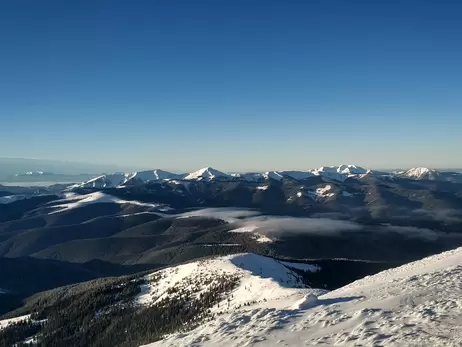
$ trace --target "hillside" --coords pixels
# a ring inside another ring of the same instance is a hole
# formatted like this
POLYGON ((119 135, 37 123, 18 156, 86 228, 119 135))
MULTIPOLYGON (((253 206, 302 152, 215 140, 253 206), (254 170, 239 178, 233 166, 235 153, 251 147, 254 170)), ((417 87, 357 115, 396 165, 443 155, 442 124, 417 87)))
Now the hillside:
POLYGON ((145 275, 92 281, 76 286, 69 286, 35 295, 26 301, 26 305, 0 321, 0 345, 11 340, 14 331, 21 332, 24 340, 34 338, 26 332, 41 333, 38 338, 48 345, 65 346, 81 341, 88 345, 171 347, 180 346, 259 346, 340 345, 347 346, 370 345, 408 346, 459 346, 462 342, 460 327, 462 314, 462 247, 392 269, 368 276, 329 292, 323 289, 313 289, 306 285, 306 279, 323 272, 323 267, 308 263, 293 263, 247 253, 203 259, 164 269, 145 275), (17 322, 29 318, 29 322, 17 322))
POLYGON ((208 322, 187 334, 173 334, 158 342, 147 345, 151 347, 170 346, 251 346, 255 345, 262 346, 336 345, 351 346, 365 345, 408 346, 460 346, 462 342, 462 333, 460 327, 462 323, 462 247, 365 278, 323 295, 314 296, 310 293, 300 300, 294 295, 283 305, 278 307, 278 302, 283 296, 276 295, 263 304, 237 310, 221 315, 219 319, 208 322))

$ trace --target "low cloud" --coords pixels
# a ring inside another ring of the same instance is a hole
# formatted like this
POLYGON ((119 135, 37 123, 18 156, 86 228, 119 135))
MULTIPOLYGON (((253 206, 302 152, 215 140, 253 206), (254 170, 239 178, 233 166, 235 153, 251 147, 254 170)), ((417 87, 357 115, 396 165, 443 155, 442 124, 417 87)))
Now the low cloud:
MULTIPOLYGON (((333 236, 342 234, 346 232, 357 233, 389 233, 398 234, 410 238, 416 238, 426 240, 435 240, 447 237, 462 237, 462 235, 450 235, 426 228, 422 228, 411 226, 399 226, 391 224, 379 226, 364 225, 356 222, 345 220, 346 215, 338 214, 320 214, 320 218, 292 217, 262 215, 259 211, 250 209, 240 208, 206 208, 208 209, 197 210, 181 214, 179 217, 182 218, 193 216, 198 216, 222 219, 228 222, 236 224, 236 229, 240 232, 251 232, 263 235, 273 236, 277 237, 283 234, 307 234, 333 236)), ((434 212, 434 216, 449 218, 457 218, 453 210, 439 210, 439 212, 434 212)), ((428 216, 428 210, 414 210, 416 215, 424 215, 428 216)), ((407 216, 412 219, 412 215, 408 211, 407 216)))
POLYGON ((324 234, 333 234, 345 231, 359 231, 363 229, 361 225, 357 223, 347 221, 322 218, 301 218, 289 217, 267 216, 260 216, 256 217, 248 218, 239 224, 241 228, 245 228, 252 229, 259 232, 271 234, 278 233, 301 233, 324 234))
POLYGON ((392 232, 404 235, 404 236, 412 238, 418 238, 430 240, 436 240, 446 234, 439 233, 433 230, 425 228, 421 228, 409 226, 399 226, 389 225, 380 229, 381 232, 392 232))
POLYGON ((205 208, 207 209, 196 210, 188 212, 178 215, 178 217, 186 217, 197 216, 213 218, 221 219, 230 223, 236 222, 249 217, 260 215, 261 213, 257 211, 243 208, 205 208))

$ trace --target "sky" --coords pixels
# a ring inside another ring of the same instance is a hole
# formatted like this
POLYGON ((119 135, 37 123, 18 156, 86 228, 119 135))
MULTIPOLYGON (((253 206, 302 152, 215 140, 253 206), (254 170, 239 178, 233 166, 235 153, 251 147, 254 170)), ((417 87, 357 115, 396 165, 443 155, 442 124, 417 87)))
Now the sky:
POLYGON ((322 165, 355 164, 370 168, 402 168, 415 166, 444 167, 462 167, 462 1, 391 0, 383 1, 329 0, 295 1, 219 0, 201 1, 149 0, 127 1, 110 0, 50 1, 19 0, 0 2, 0 157, 9 157, 80 161, 101 164, 119 164, 141 168, 160 168, 182 172, 209 166, 226 171, 243 171, 281 169, 308 169, 322 165))

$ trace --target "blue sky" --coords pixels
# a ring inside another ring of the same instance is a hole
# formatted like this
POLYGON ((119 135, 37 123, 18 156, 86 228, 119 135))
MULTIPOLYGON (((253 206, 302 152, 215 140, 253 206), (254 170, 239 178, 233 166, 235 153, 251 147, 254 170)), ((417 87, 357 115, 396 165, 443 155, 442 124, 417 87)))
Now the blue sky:
POLYGON ((119 1, 115 0, 51 1, 19 0, 0 3, 0 156, 70 160, 182 171, 211 166, 225 170, 302 169, 331 164, 352 163, 372 168, 407 167, 421 165, 437 167, 462 167, 462 3, 455 1, 239 1, 119 1))

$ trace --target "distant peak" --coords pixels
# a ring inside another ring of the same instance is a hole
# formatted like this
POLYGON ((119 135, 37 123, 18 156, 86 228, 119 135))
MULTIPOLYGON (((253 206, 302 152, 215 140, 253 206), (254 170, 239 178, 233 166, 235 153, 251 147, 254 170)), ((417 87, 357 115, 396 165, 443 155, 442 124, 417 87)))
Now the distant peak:
POLYGON ((213 179, 219 177, 227 177, 228 175, 222 172, 211 167, 207 167, 200 169, 185 176, 184 179, 188 180, 207 179, 213 179))

